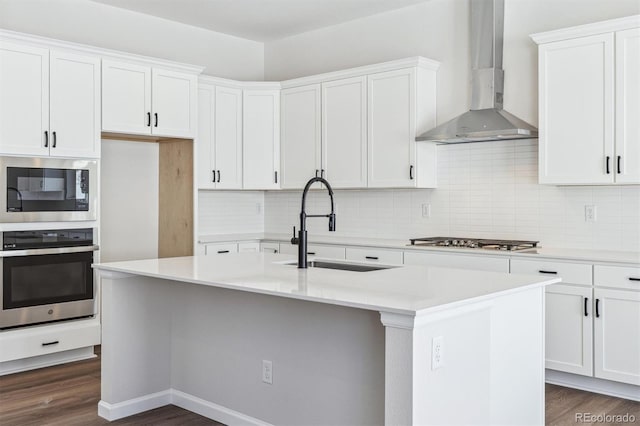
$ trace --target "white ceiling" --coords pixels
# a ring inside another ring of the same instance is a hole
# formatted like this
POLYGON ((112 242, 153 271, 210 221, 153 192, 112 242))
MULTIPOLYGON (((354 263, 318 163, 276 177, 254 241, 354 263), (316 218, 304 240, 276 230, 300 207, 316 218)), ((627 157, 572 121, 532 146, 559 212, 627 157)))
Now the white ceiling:
POLYGON ((91 0, 93 1, 215 31, 261 42, 270 41, 395 9, 423 2, 424 0, 91 0))

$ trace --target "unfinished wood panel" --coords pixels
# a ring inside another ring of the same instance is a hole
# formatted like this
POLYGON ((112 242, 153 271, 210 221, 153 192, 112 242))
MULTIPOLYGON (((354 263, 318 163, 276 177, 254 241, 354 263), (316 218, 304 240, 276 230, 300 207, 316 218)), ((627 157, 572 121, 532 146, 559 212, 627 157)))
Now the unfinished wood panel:
POLYGON ((159 204, 158 257, 162 258, 166 257, 187 256, 193 255, 193 220, 194 214, 193 207, 194 203, 193 196, 193 140, 169 140, 159 143, 159 204))

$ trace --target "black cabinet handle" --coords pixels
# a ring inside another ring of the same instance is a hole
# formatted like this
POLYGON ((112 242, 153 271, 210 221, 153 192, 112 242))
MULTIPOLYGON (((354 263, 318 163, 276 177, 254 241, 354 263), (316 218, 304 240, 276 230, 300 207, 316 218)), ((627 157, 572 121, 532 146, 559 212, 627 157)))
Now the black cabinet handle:
POLYGON ((620 174, 621 174, 621 156, 617 156, 617 173, 620 174))
POLYGON ((278 182, 278 172, 276 171, 274 173, 275 181, 276 185, 278 182))
POLYGON ((147 112, 147 127, 151 127, 151 113, 149 112, 147 112))
POLYGON ((627 278, 631 281, 640 281, 640 278, 632 277, 627 278))
POLYGON ((316 255, 316 252, 312 252, 308 251, 308 254, 311 255, 316 255))
POLYGON ((48 131, 45 131, 44 134, 45 138, 44 147, 48 147, 49 145, 48 131))
POLYGON ((584 316, 587 317, 588 315, 587 307, 588 303, 588 299, 586 296, 584 299, 584 316))
POLYGON ((555 271, 539 270, 538 272, 542 274, 546 274, 557 275, 557 272, 555 271))
POLYGON ((217 182, 220 183, 221 175, 220 170, 217 170, 217 182))
POLYGON ((413 170, 414 170, 414 166, 412 165, 410 165, 409 174, 410 180, 413 180, 414 179, 413 170))
POLYGON ((601 300, 597 299, 596 300, 595 308, 596 318, 598 318, 600 317, 599 308, 599 301, 601 300))
POLYGON ((55 340, 57 341, 46 342, 42 343, 42 345, 43 347, 48 346, 55 345, 59 343, 59 341, 55 340))
POLYGON ((213 174, 212 181, 214 184, 216 181, 216 170, 214 170, 216 169, 212 170, 212 176, 213 174))
POLYGON ((154 113, 155 121, 155 125, 153 126, 157 128, 158 126, 158 113, 154 113))
POLYGON ((378 260, 380 259, 376 256, 365 256, 366 259, 373 260, 378 260))
POLYGON ((606 156, 606 174, 610 174, 610 156, 606 156))
POLYGON ((57 136, 56 131, 53 131, 52 134, 52 139, 53 137, 52 144, 52 148, 56 148, 57 142, 57 136))
POLYGON ((229 250, 218 250, 217 252, 218 254, 222 254, 229 253, 229 250))

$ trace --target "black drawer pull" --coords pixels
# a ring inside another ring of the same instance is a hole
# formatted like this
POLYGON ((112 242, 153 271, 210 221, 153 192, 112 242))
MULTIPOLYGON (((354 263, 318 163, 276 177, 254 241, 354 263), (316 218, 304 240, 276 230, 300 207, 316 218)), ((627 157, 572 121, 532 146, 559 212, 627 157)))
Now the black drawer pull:
POLYGON ((414 178, 413 172, 414 168, 414 166, 412 165, 410 165, 409 174, 410 181, 411 180, 415 179, 414 178))
POLYGON ((373 260, 378 260, 380 259, 376 256, 365 256, 366 259, 373 260))
POLYGON ((610 174, 610 156, 606 156, 606 174, 610 174))
POLYGON ((218 254, 222 254, 229 253, 229 250, 218 250, 217 252, 218 254))
POLYGON ((640 278, 631 277, 627 278, 631 281, 640 281, 640 278))
POLYGON ((316 252, 308 252, 308 255, 316 255, 316 252))
POLYGON ((59 344, 59 342, 57 339, 56 341, 46 342, 42 343, 42 345, 43 347, 48 346, 59 344))
POLYGON ((539 270, 538 272, 542 274, 546 274, 557 275, 557 272, 555 271, 539 270))
POLYGON ((617 156, 617 173, 620 174, 621 174, 621 156, 617 156))
POLYGON ((599 304, 600 300, 598 299, 596 299, 595 310, 596 314, 596 318, 598 318, 600 317, 599 308, 599 304))
POLYGON ((586 296, 584 299, 584 316, 587 317, 588 315, 587 307, 588 305, 588 299, 586 296))

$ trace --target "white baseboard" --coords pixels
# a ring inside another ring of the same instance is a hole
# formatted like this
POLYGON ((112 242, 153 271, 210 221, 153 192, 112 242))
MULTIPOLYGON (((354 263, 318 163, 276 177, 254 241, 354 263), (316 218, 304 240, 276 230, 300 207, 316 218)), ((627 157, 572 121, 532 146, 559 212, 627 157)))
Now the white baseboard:
POLYGON ((172 403, 177 406, 193 412, 226 425, 233 426, 271 426, 270 424, 260 420, 194 396, 174 389, 172 389, 172 403))
POLYGON ((584 376, 547 369, 545 373, 545 379, 546 383, 573 388, 630 400, 640 401, 640 386, 611 381, 592 377, 584 376))
POLYGON ((38 356, 8 361, 0 363, 0 376, 41 368, 72 362, 88 359, 96 357, 93 346, 82 348, 38 356))
POLYGON ((110 404, 101 400, 98 405, 98 415, 103 418, 109 421, 113 421, 136 414, 171 404, 171 389, 128 400, 114 404, 110 404))
POLYGON ((229 426, 271 426, 270 424, 260 420, 225 407, 180 391, 172 389, 151 394, 114 404, 110 404, 101 400, 98 405, 98 415, 108 421, 112 421, 171 404, 195 413, 229 426))

